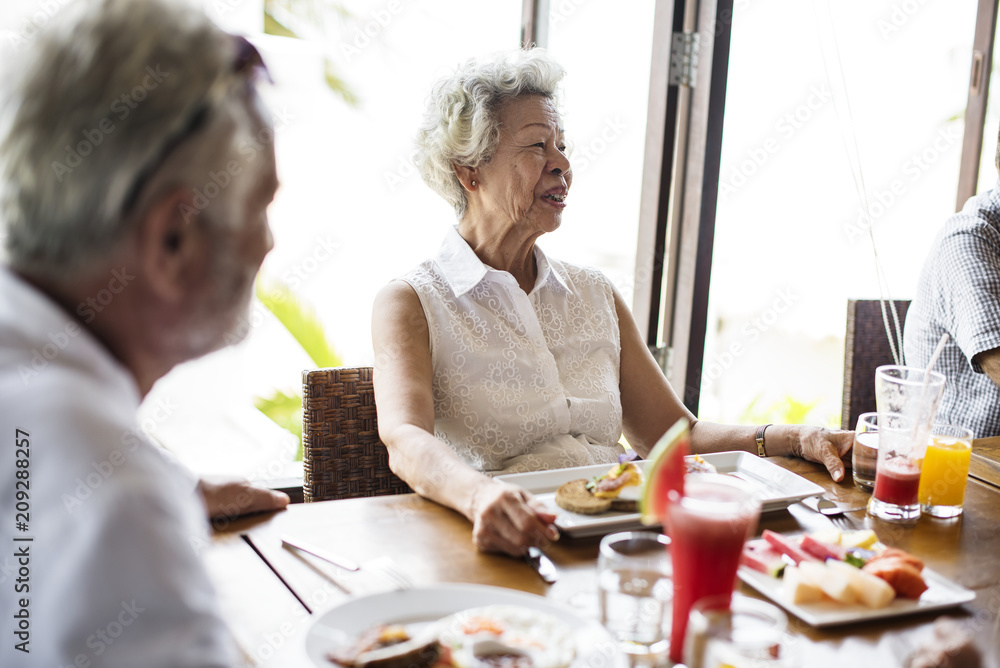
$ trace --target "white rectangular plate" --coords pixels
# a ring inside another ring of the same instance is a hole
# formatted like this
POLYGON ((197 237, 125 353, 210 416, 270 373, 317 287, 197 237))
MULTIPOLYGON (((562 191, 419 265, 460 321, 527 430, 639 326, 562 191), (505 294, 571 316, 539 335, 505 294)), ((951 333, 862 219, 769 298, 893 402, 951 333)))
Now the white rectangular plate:
POLYGON ((832 626, 868 620, 909 615, 958 606, 975 600, 976 593, 926 568, 921 572, 928 587, 918 600, 897 598, 887 607, 880 609, 871 609, 861 605, 846 605, 831 601, 796 605, 785 599, 782 588, 782 580, 773 578, 742 565, 738 572, 740 579, 809 625, 815 627, 832 626))
MULTIPOLYGON (((557 515, 556 524, 560 531, 572 537, 596 536, 612 532, 642 528, 638 513, 609 512, 598 515, 584 515, 570 512, 558 507, 555 502, 555 490, 563 484, 576 479, 588 479, 605 474, 612 465, 597 465, 500 476, 496 478, 521 486, 534 495, 557 515)), ((716 467, 719 473, 734 475, 748 483, 760 494, 763 512, 780 510, 797 501, 824 492, 820 486, 766 460, 742 451, 702 454, 703 459, 716 467)), ((636 461, 637 465, 644 469, 648 465, 648 461, 636 461)))

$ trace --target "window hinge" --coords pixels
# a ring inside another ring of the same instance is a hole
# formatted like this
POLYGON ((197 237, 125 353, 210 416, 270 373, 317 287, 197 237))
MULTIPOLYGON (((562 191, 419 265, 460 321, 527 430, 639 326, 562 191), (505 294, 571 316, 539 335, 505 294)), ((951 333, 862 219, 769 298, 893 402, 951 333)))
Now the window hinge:
POLYGON ((696 78, 700 46, 700 34, 693 32, 678 32, 672 34, 669 70, 669 85, 694 87, 696 78))

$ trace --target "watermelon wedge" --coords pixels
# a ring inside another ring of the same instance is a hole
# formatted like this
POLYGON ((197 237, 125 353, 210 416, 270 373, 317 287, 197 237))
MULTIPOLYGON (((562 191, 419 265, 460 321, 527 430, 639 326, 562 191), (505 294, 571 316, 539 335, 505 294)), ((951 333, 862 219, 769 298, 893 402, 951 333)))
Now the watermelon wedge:
POLYGON ((645 471, 645 481, 639 501, 640 520, 645 524, 658 524, 664 520, 668 495, 672 490, 683 496, 685 468, 684 456, 688 454, 690 448, 689 427, 687 419, 682 417, 660 438, 649 455, 650 463, 645 471))

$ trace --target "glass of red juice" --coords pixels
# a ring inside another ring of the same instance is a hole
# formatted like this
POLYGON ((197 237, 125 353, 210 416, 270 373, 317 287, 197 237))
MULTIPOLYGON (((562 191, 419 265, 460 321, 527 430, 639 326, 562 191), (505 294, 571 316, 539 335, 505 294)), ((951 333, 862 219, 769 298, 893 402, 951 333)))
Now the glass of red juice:
POLYGON ((684 641, 690 609, 698 601, 707 597, 720 597, 728 603, 735 588, 738 566, 744 543, 756 527, 760 512, 760 503, 746 483, 732 477, 718 474, 687 474, 684 479, 684 495, 669 492, 665 521, 671 540, 671 552, 674 591, 670 645, 670 659, 675 662, 683 661, 684 641))
POLYGON ((911 522, 919 519, 921 512, 918 493, 922 463, 926 445, 926 430, 922 429, 910 419, 898 413, 885 413, 880 416, 880 444, 874 490, 869 505, 869 513, 886 521, 911 522))

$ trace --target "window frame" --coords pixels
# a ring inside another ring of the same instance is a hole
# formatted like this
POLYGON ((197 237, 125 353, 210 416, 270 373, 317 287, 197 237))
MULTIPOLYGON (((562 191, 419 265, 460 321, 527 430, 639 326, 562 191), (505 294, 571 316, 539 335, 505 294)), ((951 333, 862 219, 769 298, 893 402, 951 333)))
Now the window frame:
POLYGON ((998 10, 1000 0, 979 0, 978 5, 970 75, 969 91, 965 116, 965 121, 956 204, 956 211, 960 210, 968 199, 975 195, 978 188, 978 181, 988 102, 998 10))

